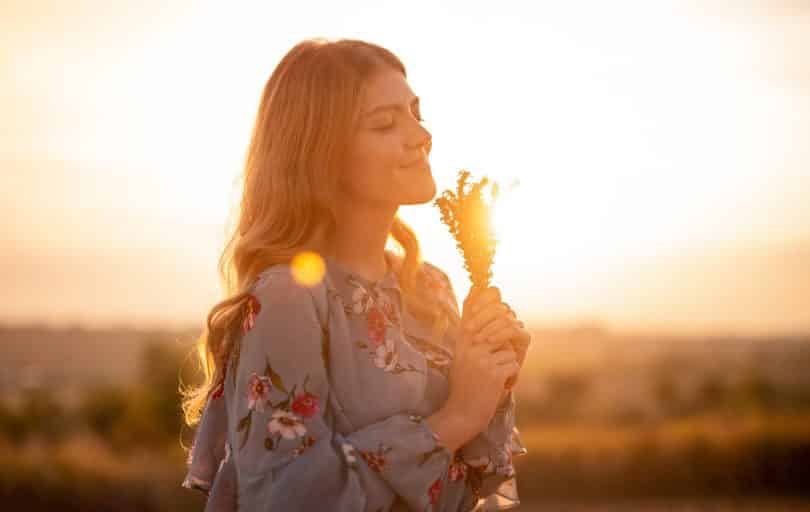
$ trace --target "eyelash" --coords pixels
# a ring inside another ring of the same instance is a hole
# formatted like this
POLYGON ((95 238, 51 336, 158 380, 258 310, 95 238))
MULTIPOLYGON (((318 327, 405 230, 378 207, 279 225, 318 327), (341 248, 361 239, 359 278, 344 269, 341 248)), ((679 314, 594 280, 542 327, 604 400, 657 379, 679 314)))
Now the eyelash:
MULTIPOLYGON (((383 127, 377 128, 377 131, 381 131, 383 132, 388 131, 394 127, 396 123, 392 123, 392 124, 383 127)), ((421 115, 417 115, 417 120, 421 123, 425 121, 425 120, 421 115)))

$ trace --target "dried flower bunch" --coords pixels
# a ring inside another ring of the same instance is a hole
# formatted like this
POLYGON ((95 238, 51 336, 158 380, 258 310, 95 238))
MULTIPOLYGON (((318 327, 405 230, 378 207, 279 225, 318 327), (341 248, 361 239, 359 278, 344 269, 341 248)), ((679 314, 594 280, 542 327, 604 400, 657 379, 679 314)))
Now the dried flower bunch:
MULTIPOLYGON (((462 169, 458 175, 456 192, 447 189, 433 202, 441 211, 442 222, 447 225, 464 259, 464 266, 468 271, 473 287, 482 290, 490 286, 496 245, 498 241, 493 224, 493 216, 500 187, 496 181, 491 183, 489 202, 485 201, 483 189, 491 181, 485 176, 477 182, 467 183, 470 172, 462 169)), ((510 377, 505 384, 505 389, 511 389, 515 381, 514 377, 510 377)))
POLYGON ((477 182, 472 182, 467 189, 470 172, 462 169, 458 175, 456 192, 446 190, 433 202, 440 209, 443 223, 448 226, 464 259, 464 266, 468 271, 473 287, 484 289, 489 287, 492 276, 491 267, 494 261, 495 247, 498 241, 496 236, 492 218, 499 187, 497 183, 492 184, 489 204, 484 199, 483 189, 490 182, 486 176, 477 182))

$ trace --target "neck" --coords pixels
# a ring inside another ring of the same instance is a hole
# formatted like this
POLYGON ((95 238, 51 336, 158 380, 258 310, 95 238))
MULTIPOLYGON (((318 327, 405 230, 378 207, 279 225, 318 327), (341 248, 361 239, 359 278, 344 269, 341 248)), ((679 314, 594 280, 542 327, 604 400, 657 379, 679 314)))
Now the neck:
POLYGON ((350 204, 345 202, 345 207, 340 209, 337 225, 324 251, 324 255, 337 261, 350 270, 369 280, 377 281, 383 278, 388 268, 388 264, 385 254, 385 249, 392 224, 398 208, 395 204, 393 208, 382 208, 378 205, 371 205, 359 203, 350 204))

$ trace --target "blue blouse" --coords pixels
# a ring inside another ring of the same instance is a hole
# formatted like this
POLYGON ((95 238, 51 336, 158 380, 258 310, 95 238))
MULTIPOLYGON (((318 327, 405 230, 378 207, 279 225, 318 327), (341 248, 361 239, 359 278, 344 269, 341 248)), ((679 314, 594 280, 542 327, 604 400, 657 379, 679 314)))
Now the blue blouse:
POLYGON ((424 420, 439 409, 448 398, 448 376, 460 320, 458 304, 447 274, 428 262, 421 263, 418 276, 438 298, 449 321, 440 327, 435 343, 432 328, 410 314, 404 306, 396 272, 402 258, 387 250, 388 272, 380 281, 369 281, 327 256, 325 278, 313 288, 297 283, 288 264, 273 265, 256 278, 242 316, 239 350, 234 350, 226 368, 225 380, 206 403, 189 455, 187 474, 182 486, 207 494, 206 512, 288 510, 383 511, 446 511, 501 510, 519 505, 513 456, 527 453, 515 424, 515 398, 511 391, 499 405, 487 428, 452 454, 424 420))

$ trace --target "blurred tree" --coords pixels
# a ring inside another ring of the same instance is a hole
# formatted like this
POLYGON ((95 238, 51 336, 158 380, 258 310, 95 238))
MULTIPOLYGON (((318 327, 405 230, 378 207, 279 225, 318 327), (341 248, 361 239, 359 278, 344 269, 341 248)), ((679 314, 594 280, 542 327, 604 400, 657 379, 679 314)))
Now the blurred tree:
POLYGON ((756 369, 751 369, 740 380, 736 392, 738 405, 746 410, 752 410, 761 411, 772 408, 776 405, 777 391, 770 381, 766 378, 760 370, 756 369))
POLYGON ((94 432, 104 438, 109 438, 113 429, 117 423, 121 421, 127 408, 127 394, 125 390, 109 386, 96 386, 86 391, 79 407, 79 415, 82 421, 94 432))
POLYGON ((709 373, 703 377, 697 391, 697 408, 703 412, 715 411, 723 408, 727 405, 728 389, 723 376, 718 373, 709 373))
POLYGON ((680 415, 681 411, 680 399, 675 379, 671 373, 667 372, 659 372, 653 378, 653 393, 659 405, 659 407, 665 417, 675 417, 680 415))
POLYGON ((41 388, 32 388, 25 391, 21 409, 19 413, 23 431, 40 436, 50 441, 57 441, 62 439, 72 430, 73 422, 65 410, 55 398, 52 390, 46 386, 41 388))
POLYGON ((23 441, 29 433, 26 430, 26 424, 21 415, 16 412, 10 407, 0 401, 0 433, 14 443, 19 443, 23 441))
POLYGON ((546 397, 536 409, 538 421, 569 421, 577 418, 583 401, 591 385, 591 377, 583 373, 561 373, 550 375, 545 379, 548 391, 546 397))
POLYGON ((139 377, 127 398, 127 404, 121 420, 110 433, 114 443, 120 447, 134 447, 146 445, 164 445, 177 441, 182 427, 182 413, 180 405, 179 382, 178 371, 187 352, 158 337, 148 339, 142 351, 138 373, 139 377))

